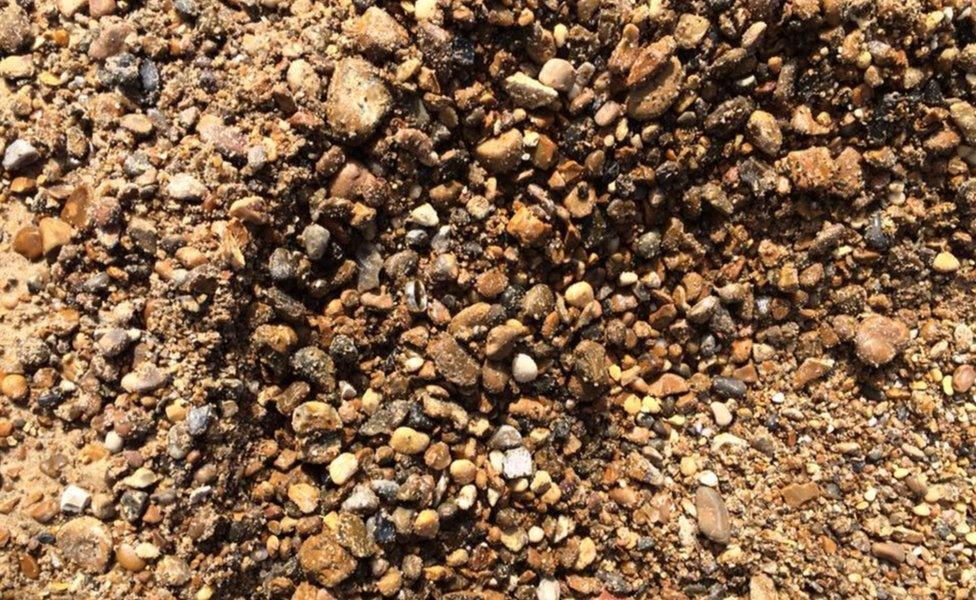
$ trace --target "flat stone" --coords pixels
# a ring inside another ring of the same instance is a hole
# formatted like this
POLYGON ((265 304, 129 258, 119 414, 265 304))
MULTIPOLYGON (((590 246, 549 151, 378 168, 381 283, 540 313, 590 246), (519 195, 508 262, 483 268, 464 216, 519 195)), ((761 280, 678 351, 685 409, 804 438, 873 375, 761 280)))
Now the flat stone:
POLYGON ((385 10, 376 6, 370 6, 358 19, 353 29, 353 36, 360 49, 366 54, 376 57, 383 57, 408 44, 410 40, 407 30, 385 10))
POLYGON ((168 380, 168 376, 164 372, 154 365, 147 362, 142 362, 137 366, 135 370, 127 374, 122 378, 121 385, 127 392, 140 394, 152 392, 164 386, 168 380))
POLYGON ((909 344, 909 330, 902 322, 879 315, 872 315, 861 321, 857 328, 855 338, 855 348, 856 354, 861 361, 869 365, 876 367, 889 363, 909 344))
POLYGON ((561 92, 566 92, 571 89, 575 81, 575 70, 573 66, 569 61, 559 58, 550 58, 542 67, 539 73, 538 78, 539 82, 544 85, 561 92))
POLYGON ((329 587, 334 587, 349 577, 355 571, 357 564, 356 560, 345 550, 331 531, 326 531, 320 534, 307 538, 300 547, 298 554, 299 563, 303 570, 320 584, 329 587))
POLYGON ((704 38, 708 31, 710 24, 708 18, 690 13, 685 13, 680 16, 675 27, 674 36, 678 46, 685 49, 695 48, 704 38))
POLYGON ((820 491, 819 486, 814 482, 807 482, 800 484, 795 483, 782 488, 780 492, 786 504, 792 508, 797 508, 820 496, 820 491))
POLYGON ((399 427, 393 433, 390 438, 389 444, 395 451, 409 455, 418 454, 424 451, 430 445, 430 437, 425 433, 417 431, 409 427, 399 427))
POLYGON ((299 405, 292 413, 292 427, 297 435, 306 435, 318 432, 339 430, 342 426, 342 422, 336 409, 329 404, 319 401, 310 401, 299 405))
POLYGON ((652 78, 631 90, 626 100, 627 114, 638 121, 645 121, 655 119, 664 114, 677 99, 680 94, 684 76, 684 69, 677 57, 671 57, 658 71, 652 78))
POLYGON ((202 199, 207 191, 206 186, 195 177, 188 173, 177 173, 171 177, 166 187, 166 191, 169 197, 178 201, 197 201, 202 199))
POLYGON ((717 543, 725 544, 731 540, 731 528, 729 514, 724 501, 719 493, 711 487, 701 486, 696 490, 695 504, 699 529, 704 536, 717 543))
POLYGON ((430 354, 439 373, 450 382, 458 386, 469 387, 477 383, 480 372, 479 366, 458 343, 451 335, 443 334, 437 338, 430 348, 430 354))
POLYGON ((686 393, 690 389, 686 379, 674 373, 665 373, 648 386, 648 393, 653 396, 660 397, 664 397, 686 393))
POLYGON ((543 84, 523 73, 519 72, 506 78, 504 84, 505 89, 516 106, 532 109, 540 108, 549 104, 558 98, 558 92, 553 88, 543 84))
POLYGON ((392 98, 384 82, 380 79, 372 65, 361 58, 352 57, 340 60, 337 64, 330 82, 325 109, 326 120, 334 133, 343 140, 353 144, 363 142, 374 133, 391 108, 392 98))
POLYGON ((900 544, 892 542, 877 542, 872 544, 871 549, 872 554, 878 558, 894 563, 899 564, 905 562, 906 554, 904 549, 900 544))
POLYGON ((4 169, 11 172, 19 170, 39 160, 40 155, 36 148, 29 142, 23 139, 17 139, 7 146, 4 152, 2 164, 4 169))
POLYGON ((834 164, 827 147, 817 146, 801 150, 793 151, 788 154, 785 160, 788 174, 798 191, 805 192, 825 191, 831 186, 834 169, 834 164))
POLYGON ((677 47, 673 36, 665 36, 641 49, 629 71, 626 82, 627 87, 632 88, 648 81, 671 59, 677 47))
POLYGON ((94 517, 81 516, 71 520, 60 528, 56 536, 57 546, 63 559, 67 562, 90 574, 99 574, 105 572, 109 564, 112 554, 113 539, 109 529, 94 517))
POLYGON ((73 484, 66 487, 62 493, 60 499, 60 511, 66 513, 82 513, 91 501, 91 496, 89 492, 73 484))
POLYGON ((506 451, 503 464, 503 474, 506 479, 515 479, 529 476, 534 472, 532 457, 531 453, 524 447, 518 447, 506 451))
POLYGON ((501 134, 487 140, 478 145, 475 150, 475 157, 485 168, 492 172, 501 173, 514 170, 521 161, 523 148, 523 135, 518 129, 511 129, 501 134))

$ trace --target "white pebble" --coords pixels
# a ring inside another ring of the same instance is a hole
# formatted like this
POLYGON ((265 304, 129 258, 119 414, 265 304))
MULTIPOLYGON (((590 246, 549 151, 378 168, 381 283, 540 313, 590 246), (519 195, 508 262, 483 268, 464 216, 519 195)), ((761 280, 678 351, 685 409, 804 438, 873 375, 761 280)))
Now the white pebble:
POLYGON ((89 503, 91 498, 89 492, 73 484, 66 487, 60 498, 60 511, 67 513, 82 513, 89 503))
POLYGON ((530 382, 536 379, 538 375, 538 368, 536 363, 532 357, 523 353, 519 353, 514 358, 512 364, 512 373, 515 380, 519 383, 525 383, 530 382))

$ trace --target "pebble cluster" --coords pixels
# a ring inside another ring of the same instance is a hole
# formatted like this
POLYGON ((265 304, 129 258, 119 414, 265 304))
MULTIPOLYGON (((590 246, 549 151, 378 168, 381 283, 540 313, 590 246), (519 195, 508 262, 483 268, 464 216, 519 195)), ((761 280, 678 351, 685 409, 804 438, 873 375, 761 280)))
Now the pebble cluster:
POLYGON ((900 598, 968 599, 976 593, 976 267, 976 10, 968 0, 405 0, 0 0, 0 598, 288 599, 379 598, 450 600, 900 598))

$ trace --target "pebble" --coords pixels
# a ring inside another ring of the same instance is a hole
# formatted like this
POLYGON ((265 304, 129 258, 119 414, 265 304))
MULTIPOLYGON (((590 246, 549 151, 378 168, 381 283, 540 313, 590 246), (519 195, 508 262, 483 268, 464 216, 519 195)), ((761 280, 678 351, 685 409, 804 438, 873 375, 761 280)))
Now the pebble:
POLYGON ((174 200, 186 202, 189 201, 198 201, 202 199, 207 191, 206 187, 195 177, 188 173, 178 173, 171 177, 166 187, 167 195, 174 200))
POLYGON ((514 358, 512 362, 512 370, 513 378, 519 383, 527 383, 535 380, 538 375, 538 368, 533 358, 527 354, 519 353, 514 358))
POLYGON ((112 556, 113 538, 108 528, 95 518, 83 516, 74 519, 66 523, 59 529, 56 537, 58 550, 64 560, 91 575, 102 573, 108 568, 112 556))
POLYGON ((430 352, 438 371, 450 382, 462 387, 470 387, 477 383, 480 373, 480 367, 451 335, 443 334, 437 338, 431 346, 430 352))
POLYGON ((771 157, 777 156, 782 146, 783 140, 782 132, 776 118, 770 113, 760 110, 755 110, 749 117, 746 128, 750 140, 756 148, 771 157))
POLYGON ((357 457, 351 453, 343 453, 338 456, 329 464, 328 469, 331 480, 337 485, 342 486, 352 478, 359 469, 359 465, 357 457))
POLYGON ((695 497, 695 504, 699 529, 704 536, 716 543, 727 544, 731 538, 731 528, 729 514, 724 501, 717 491, 709 487, 702 486, 697 489, 695 497))
POLYGON ((943 251, 938 253, 934 259, 932 264, 932 268, 939 273, 952 273, 960 269, 961 263, 952 253, 943 251))
POLYGON ((593 302, 594 298, 594 292, 591 285, 587 282, 583 281, 574 283, 565 290, 565 299, 568 304, 577 308, 583 308, 593 302))
POLYGON ((307 538, 302 544, 298 553, 298 560, 303 570, 320 584, 329 588, 334 587, 346 580, 356 570, 357 562, 341 545, 333 533, 327 531, 307 538))
POLYGON ((857 327, 855 338, 855 351, 859 359, 866 364, 876 367, 884 365, 890 362, 903 350, 907 347, 909 340, 909 330, 901 321, 878 315, 872 315, 861 321, 857 327))
POLYGON ((160 582, 163 586, 170 588, 180 588, 190 581, 191 575, 189 567, 185 561, 175 556, 167 555, 162 558, 157 564, 155 571, 156 580, 160 582))
POLYGON ((675 27, 674 36, 678 46, 684 49, 689 49, 694 48, 700 44, 709 30, 710 22, 706 17, 689 13, 681 14, 675 27))
POLYGON ((5 148, 2 164, 4 169, 9 172, 13 172, 18 171, 36 162, 40 159, 40 155, 36 148, 29 142, 23 139, 17 139, 5 148))
POLYGON ((87 491, 73 484, 66 487, 63 491, 60 498, 60 511, 66 513, 73 513, 77 514, 83 512, 90 502, 91 496, 87 491))
POLYGON ((319 502, 319 492, 317 488, 307 483, 296 483, 289 486, 287 493, 288 499, 295 503, 295 504, 302 513, 307 514, 313 513, 317 510, 319 502))
POLYGON ((361 143, 371 136, 377 129, 392 107, 392 98, 384 82, 378 76, 373 66, 361 58, 351 57, 341 59, 337 64, 330 82, 325 109, 326 120, 334 133, 340 138, 350 143, 361 143))
POLYGON ((150 363, 143 362, 133 371, 125 375, 121 381, 121 385, 127 392, 143 394, 154 391, 164 386, 168 380, 166 373, 150 363))
POLYGON ((390 437, 389 445, 397 452, 404 454, 413 455, 423 452, 429 445, 430 441, 430 437, 425 433, 417 431, 409 427, 402 426, 397 428, 390 437))
POLYGON ((481 143, 475 148, 475 157, 485 168, 494 173, 504 173, 514 170, 522 160, 523 142, 523 135, 518 129, 511 129, 481 143))
POLYGON ((671 57, 658 71, 656 75, 646 82, 631 89, 626 101, 627 113, 630 117, 638 121, 647 121, 658 118, 666 112, 678 98, 684 79, 684 69, 677 57, 671 57))
POLYGON ((900 544, 893 542, 876 542, 871 545, 871 551, 873 555, 879 558, 896 564, 903 563, 907 557, 904 549, 900 544))
POLYGON ((710 405, 714 420, 719 427, 726 427, 731 424, 733 417, 726 405, 720 402, 712 402, 710 405))
POLYGON ((515 105, 531 109, 536 109, 548 105, 558 98, 558 92, 553 88, 543 84, 523 73, 519 72, 506 78, 504 84, 506 92, 510 95, 515 105))
POLYGON ((516 479, 522 477, 529 477, 533 472, 533 463, 531 454, 525 447, 518 447, 506 451, 503 463, 503 473, 506 479, 516 479))
POLYGON ((542 84, 560 92, 568 92, 573 86, 575 79, 575 70, 573 66, 569 61, 559 58, 552 58, 544 63, 539 73, 538 80, 542 84))

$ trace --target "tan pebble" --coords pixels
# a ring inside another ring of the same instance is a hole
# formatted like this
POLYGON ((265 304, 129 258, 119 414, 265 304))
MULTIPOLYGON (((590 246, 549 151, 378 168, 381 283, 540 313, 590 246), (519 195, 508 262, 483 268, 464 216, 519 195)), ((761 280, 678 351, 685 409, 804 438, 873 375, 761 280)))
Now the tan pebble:
POLYGON ((23 375, 17 374, 7 374, 0 383, 0 390, 6 396, 14 400, 21 400, 26 397, 29 389, 27 380, 23 375))
POLYGON ((951 273, 957 271, 961 265, 959 259, 949 252, 944 251, 937 254, 933 261, 932 268, 939 273, 951 273))
POLYGON ((429 444, 430 439, 428 435, 408 427, 398 427, 393 433, 390 439, 389 445, 396 451, 405 454, 417 454, 423 452, 429 444))

